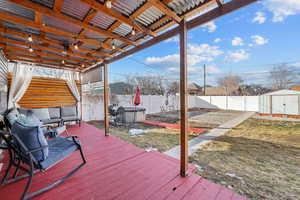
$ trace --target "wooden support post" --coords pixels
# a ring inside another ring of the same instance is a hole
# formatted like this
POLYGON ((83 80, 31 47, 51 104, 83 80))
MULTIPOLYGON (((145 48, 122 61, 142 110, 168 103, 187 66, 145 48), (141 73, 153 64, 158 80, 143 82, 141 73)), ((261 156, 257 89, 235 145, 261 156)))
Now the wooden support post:
POLYGON ((184 18, 180 23, 180 121, 181 126, 180 131, 180 147, 181 151, 180 156, 180 174, 181 176, 185 176, 187 175, 188 165, 188 130, 187 111, 188 107, 187 86, 187 26, 186 21, 184 18))
POLYGON ((79 75, 80 83, 80 120, 83 121, 83 102, 82 87, 82 74, 80 71, 79 75))
POLYGON ((104 77, 104 93, 103 97, 104 101, 103 100, 104 108, 104 122, 105 136, 108 136, 109 134, 109 120, 108 111, 109 95, 108 78, 108 65, 106 64, 103 65, 104 77))

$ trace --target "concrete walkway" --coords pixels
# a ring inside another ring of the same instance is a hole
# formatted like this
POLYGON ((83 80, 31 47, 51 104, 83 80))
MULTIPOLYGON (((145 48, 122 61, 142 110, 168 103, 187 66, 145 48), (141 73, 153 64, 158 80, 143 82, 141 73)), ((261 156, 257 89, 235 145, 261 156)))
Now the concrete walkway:
MULTIPOLYGON (((209 142, 215 138, 224 134, 247 119, 251 117, 256 113, 254 112, 246 112, 238 117, 223 124, 215 128, 204 134, 200 135, 197 137, 189 141, 189 149, 188 154, 189 156, 195 152, 202 146, 209 142)), ((179 145, 165 152, 164 153, 172 157, 179 159, 180 157, 180 147, 179 145)))

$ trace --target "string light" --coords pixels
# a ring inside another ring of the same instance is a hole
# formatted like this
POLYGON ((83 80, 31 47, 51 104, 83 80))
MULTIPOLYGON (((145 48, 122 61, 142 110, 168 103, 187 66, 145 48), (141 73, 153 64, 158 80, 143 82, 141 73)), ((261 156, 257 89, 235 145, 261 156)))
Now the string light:
POLYGON ((112 6, 112 1, 110 0, 106 0, 105 4, 108 9, 109 7, 109 10, 112 6))
POLYGON ((112 44, 112 49, 115 50, 115 48, 116 48, 114 44, 112 44))
POLYGON ((74 47, 77 51, 78 49, 78 45, 76 44, 75 43, 74 47))
POLYGON ((31 35, 28 37, 28 41, 31 42, 33 41, 33 39, 31 35))
POLYGON ((65 64, 65 61, 63 59, 61 63, 64 64, 65 64))
POLYGON ((134 29, 135 28, 132 28, 131 35, 133 35, 133 37, 136 33, 134 29))
POLYGON ((64 50, 63 49, 62 54, 66 54, 68 53, 64 50))
POLYGON ((83 64, 81 64, 81 67, 85 67, 85 65, 83 64))
POLYGON ((33 52, 34 51, 30 46, 29 51, 29 52, 33 52))

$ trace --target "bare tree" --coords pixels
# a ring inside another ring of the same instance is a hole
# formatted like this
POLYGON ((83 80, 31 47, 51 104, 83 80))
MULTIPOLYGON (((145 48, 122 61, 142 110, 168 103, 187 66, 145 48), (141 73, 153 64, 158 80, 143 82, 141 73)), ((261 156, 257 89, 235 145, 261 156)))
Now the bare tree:
POLYGON ((229 74, 229 75, 223 77, 218 80, 218 83, 219 87, 224 89, 227 96, 228 95, 236 95, 234 94, 238 93, 239 87, 243 82, 242 78, 240 76, 234 75, 229 74))
POLYGON ((179 92, 179 86, 180 88, 179 83, 178 81, 172 81, 174 82, 170 82, 166 84, 166 92, 171 95, 174 95, 179 92))
POLYGON ((272 82, 272 87, 275 89, 281 89, 288 88, 294 77, 294 75, 292 71, 291 71, 287 65, 288 64, 283 63, 275 66, 270 70, 270 78, 272 82))
POLYGON ((132 85, 137 86, 141 89, 141 94, 144 95, 164 95, 165 91, 165 85, 163 79, 163 77, 159 75, 134 75, 126 77, 127 83, 132 85))

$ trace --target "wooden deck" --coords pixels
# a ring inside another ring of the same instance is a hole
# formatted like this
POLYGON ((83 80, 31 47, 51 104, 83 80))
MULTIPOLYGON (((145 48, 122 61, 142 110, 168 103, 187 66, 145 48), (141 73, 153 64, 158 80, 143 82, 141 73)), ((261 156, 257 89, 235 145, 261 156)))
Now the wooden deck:
MULTIPOLYGON (((45 193, 35 198, 41 200, 58 200, 62 199, 69 200, 108 200, 112 199, 125 200, 142 200, 146 199, 153 200, 168 199, 177 200, 181 199, 185 200, 189 199, 206 200, 239 200, 246 199, 223 187, 213 183, 195 174, 191 173, 188 177, 184 178, 179 176, 179 161, 158 152, 147 152, 123 141, 113 136, 105 137, 102 131, 90 125, 83 123, 81 127, 73 126, 69 128, 69 132, 80 137, 87 160, 87 164, 68 180, 52 190, 45 193)), ((76 153, 46 172, 35 175, 33 181, 32 190, 45 186, 64 175, 71 169, 80 162, 80 155, 76 153)), ((0 200, 17 200, 24 188, 25 179, 19 182, 0 187, 0 200)), ((189 166, 190 172, 196 168, 189 166)))

